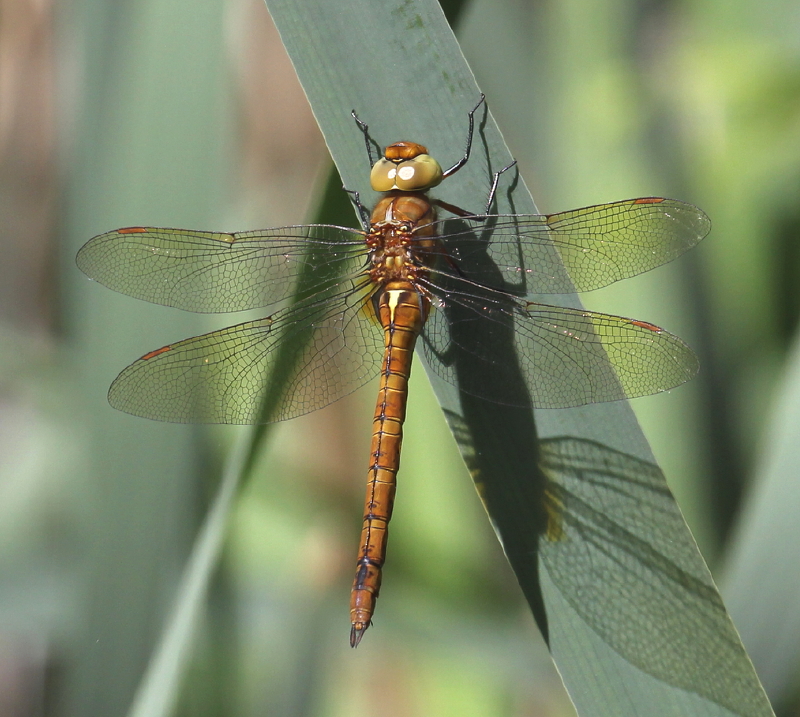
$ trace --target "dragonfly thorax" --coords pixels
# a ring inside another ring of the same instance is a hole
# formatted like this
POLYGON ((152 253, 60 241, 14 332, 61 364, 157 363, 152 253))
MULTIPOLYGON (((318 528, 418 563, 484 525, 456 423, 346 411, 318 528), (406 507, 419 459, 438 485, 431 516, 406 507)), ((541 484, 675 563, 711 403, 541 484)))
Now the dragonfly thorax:
POLYGON ((397 280, 412 282, 426 272, 426 266, 430 264, 434 242, 428 238, 432 232, 431 224, 435 219, 435 210, 425 196, 417 193, 391 192, 380 200, 373 211, 367 242, 370 249, 370 259, 372 266, 369 273, 373 282, 380 284, 397 280))
POLYGON ((369 273, 371 281, 376 284, 384 284, 391 281, 414 281, 426 270, 421 261, 422 257, 417 257, 412 235, 407 232, 405 234, 394 232, 391 227, 383 227, 389 231, 379 236, 378 243, 370 253, 371 266, 369 273))
POLYGON ((395 190, 386 193, 384 197, 375 205, 370 220, 372 231, 380 225, 389 224, 401 225, 402 224, 411 225, 411 229, 432 223, 436 218, 436 212, 429 199, 423 194, 418 192, 402 191, 395 190))

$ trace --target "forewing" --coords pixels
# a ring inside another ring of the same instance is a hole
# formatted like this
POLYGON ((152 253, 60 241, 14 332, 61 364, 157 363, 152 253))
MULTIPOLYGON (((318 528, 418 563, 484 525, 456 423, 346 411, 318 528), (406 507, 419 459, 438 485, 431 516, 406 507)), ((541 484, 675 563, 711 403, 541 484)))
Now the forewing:
POLYGON ((264 319, 244 323, 173 344, 149 353, 125 369, 109 389, 109 401, 113 407, 137 416, 178 423, 215 423, 238 424, 264 423, 289 419, 325 406, 358 388, 378 373, 383 349, 382 331, 363 306, 370 287, 352 287, 352 291, 326 300, 306 301, 264 319))
POLYGON ((440 264, 443 272, 453 274, 455 265, 470 279, 501 289, 480 260, 481 254, 487 254, 501 272, 506 288, 516 287, 520 294, 567 293, 592 290, 650 270, 676 258, 697 244, 710 231, 710 220, 698 207, 680 201, 660 198, 641 198, 582 208, 552 215, 491 215, 481 219, 449 220, 437 223, 435 232, 442 232, 443 243, 454 262, 440 264), (445 234, 452 227, 461 227, 445 234))
POLYGON ((91 278, 118 292, 150 302, 202 313, 229 312, 269 306, 290 297, 299 275, 307 268, 321 273, 321 283, 352 275, 363 267, 366 257, 363 235, 355 231, 329 225, 307 225, 286 227, 239 233, 218 233, 177 229, 136 227, 116 230, 93 238, 79 250, 77 261, 79 268, 91 278))

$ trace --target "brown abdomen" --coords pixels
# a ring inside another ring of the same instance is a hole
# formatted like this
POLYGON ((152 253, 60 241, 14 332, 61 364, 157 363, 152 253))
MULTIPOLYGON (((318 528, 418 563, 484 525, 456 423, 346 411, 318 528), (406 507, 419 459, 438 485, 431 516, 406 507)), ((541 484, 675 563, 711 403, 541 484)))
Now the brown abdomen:
POLYGON ((380 587, 382 566, 385 560, 388 526, 391 516, 395 492, 407 398, 407 388, 414 346, 426 318, 429 306, 428 302, 407 281, 395 281, 387 284, 375 300, 381 324, 384 328, 385 346, 378 397, 374 417, 370 464, 368 471, 363 525, 355 578, 351 595, 351 646, 356 647, 370 624, 380 587))

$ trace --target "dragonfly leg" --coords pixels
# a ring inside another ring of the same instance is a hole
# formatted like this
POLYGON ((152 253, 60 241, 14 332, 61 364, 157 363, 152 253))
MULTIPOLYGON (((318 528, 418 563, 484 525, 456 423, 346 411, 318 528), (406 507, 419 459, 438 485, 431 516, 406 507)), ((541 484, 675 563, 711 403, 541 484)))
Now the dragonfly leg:
POLYGON ((349 190, 343 186, 342 189, 348 194, 351 201, 359 215, 364 230, 368 232, 370 228, 370 212, 361 202, 359 193, 353 190, 349 190))
MULTIPOLYGON (((378 145, 370 138, 368 125, 358 117, 355 110, 353 108, 351 115, 359 128, 363 135, 371 169, 374 165, 376 160, 373 159, 372 150, 373 146, 378 147, 378 145)), ((378 156, 380 156, 380 147, 378 149, 378 156)))
POLYGON ((513 160, 512 162, 500 170, 494 173, 491 187, 488 196, 484 216, 489 215, 492 204, 494 201, 500 177, 505 172, 513 167, 517 164, 517 160, 513 160))
POLYGON ((464 166, 469 160, 473 140, 474 128, 474 114, 485 101, 485 95, 481 94, 479 101, 472 110, 468 113, 469 123, 465 151, 463 157, 448 169, 443 172, 442 179, 452 175, 464 166))
POLYGON ((515 166, 517 162, 514 160, 504 168, 494 173, 485 208, 483 214, 476 214, 452 204, 441 200, 433 200, 432 203, 441 208, 459 217, 472 219, 478 221, 483 221, 490 213, 491 207, 495 199, 500 176, 508 170, 515 166))

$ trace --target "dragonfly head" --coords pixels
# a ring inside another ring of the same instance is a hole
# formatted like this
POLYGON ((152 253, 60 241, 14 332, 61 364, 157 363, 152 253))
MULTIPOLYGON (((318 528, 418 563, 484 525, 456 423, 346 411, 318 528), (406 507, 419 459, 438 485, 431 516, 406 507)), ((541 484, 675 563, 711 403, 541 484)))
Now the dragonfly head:
POLYGON ((400 141, 386 147, 383 157, 376 162, 372 169, 370 177, 373 190, 380 192, 387 192, 392 190, 413 191, 425 191, 437 185, 442 181, 443 171, 438 161, 429 155, 426 147, 413 142, 400 141))

